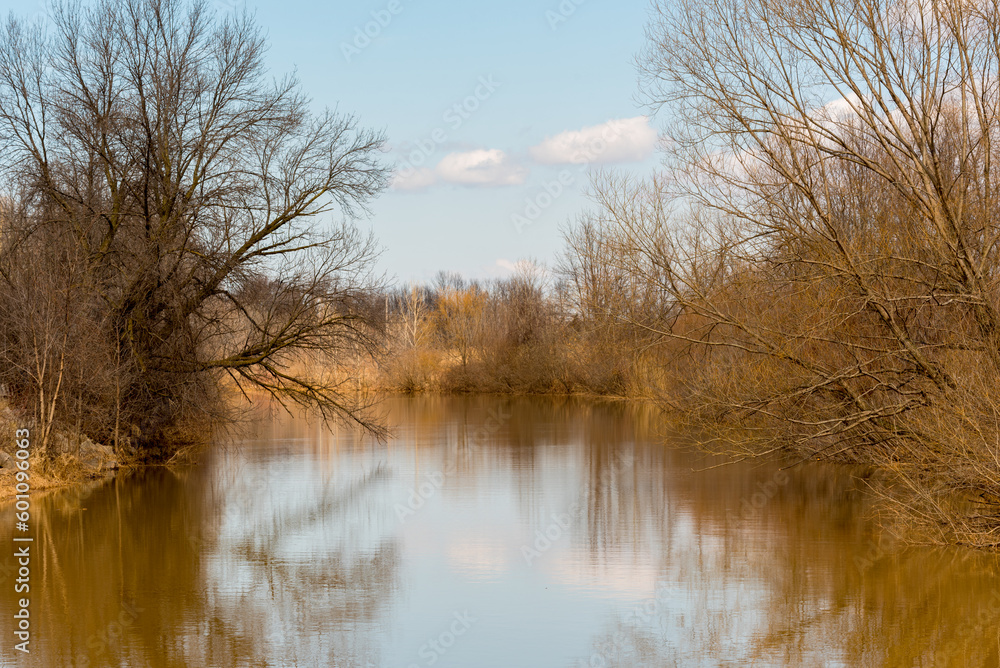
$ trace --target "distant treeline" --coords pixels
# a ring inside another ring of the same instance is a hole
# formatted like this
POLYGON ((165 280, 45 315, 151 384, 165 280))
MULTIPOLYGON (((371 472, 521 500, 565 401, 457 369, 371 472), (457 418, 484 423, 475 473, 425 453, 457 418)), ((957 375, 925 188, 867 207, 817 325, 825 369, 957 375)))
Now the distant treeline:
POLYGON ((541 266, 523 261, 511 277, 486 281, 468 281, 458 274, 441 273, 431 285, 410 285, 394 289, 385 296, 387 318, 387 350, 379 365, 379 383, 383 389, 410 392, 430 390, 456 392, 525 393, 584 393, 623 396, 643 392, 646 385, 639 380, 640 351, 650 337, 637 327, 614 323, 587 307, 576 287, 541 266))

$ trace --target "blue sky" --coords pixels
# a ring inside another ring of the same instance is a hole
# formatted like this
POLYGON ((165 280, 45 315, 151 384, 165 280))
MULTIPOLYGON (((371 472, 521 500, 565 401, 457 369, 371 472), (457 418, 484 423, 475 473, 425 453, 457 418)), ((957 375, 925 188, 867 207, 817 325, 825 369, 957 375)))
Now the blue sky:
MULTIPOLYGON (((371 218, 361 223, 372 228, 385 249, 379 267, 398 281, 429 280, 441 269, 481 278, 504 275, 515 260, 531 258, 550 264, 561 246, 560 227, 589 205, 584 195, 590 170, 600 166, 646 173, 656 166, 654 122, 640 117, 647 112, 635 99, 638 91, 634 57, 642 47, 648 0, 512 0, 485 3, 450 0, 369 0, 352 2, 304 0, 260 3, 247 1, 271 38, 270 64, 277 74, 296 68, 304 89, 317 104, 356 114, 364 125, 385 130, 391 150, 386 157, 401 168, 394 186, 374 203, 371 218)), ((0 0, 0 9, 24 15, 43 8, 43 4, 0 0)), ((219 11, 242 6, 241 0, 215 0, 219 11)))

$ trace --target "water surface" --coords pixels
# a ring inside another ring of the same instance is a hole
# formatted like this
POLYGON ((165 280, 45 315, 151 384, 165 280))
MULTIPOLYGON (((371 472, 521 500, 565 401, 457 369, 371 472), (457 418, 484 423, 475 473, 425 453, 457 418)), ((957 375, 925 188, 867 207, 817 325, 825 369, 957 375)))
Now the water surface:
MULTIPOLYGON (((744 464, 704 470, 706 459, 683 447, 683 437, 661 432, 653 412, 620 404, 574 400, 432 397, 390 400, 387 409, 394 436, 383 445, 346 430, 286 416, 261 421, 240 439, 217 449, 194 468, 158 469, 36 499, 32 516, 31 654, 15 652, 12 557, 0 558, 0 611, 5 621, 0 663, 13 666, 298 666, 353 667, 832 666, 1000 666, 1000 565, 996 556, 959 550, 900 548, 881 535, 865 485, 847 471, 811 464, 783 472, 773 465, 744 464)), ((2 514, 0 541, 13 547, 12 508, 2 514)))

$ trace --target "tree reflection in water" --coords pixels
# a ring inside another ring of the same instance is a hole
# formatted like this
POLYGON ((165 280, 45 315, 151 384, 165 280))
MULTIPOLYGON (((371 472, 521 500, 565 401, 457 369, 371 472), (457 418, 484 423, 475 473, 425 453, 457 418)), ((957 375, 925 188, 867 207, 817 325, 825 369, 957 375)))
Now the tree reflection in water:
MULTIPOLYGON (((0 647, 0 663, 33 666, 424 666, 421 644, 445 630, 453 613, 468 610, 477 620, 435 666, 631 666, 714 665, 1000 666, 1000 572, 997 555, 894 545, 879 530, 872 496, 850 470, 811 464, 781 471, 776 463, 708 467, 713 461, 658 433, 655 413, 621 404, 575 400, 427 397, 389 402, 393 435, 388 444, 372 443, 349 431, 328 432, 315 423, 289 416, 260 422, 241 442, 216 450, 198 467, 154 470, 37 498, 33 504, 32 655, 14 657, 12 642, 0 647), (581 511, 529 565, 521 550, 576 503, 581 511), (411 514, 401 517, 397 510, 429 475, 440 480, 411 514)), ((17 605, 11 577, 0 556, 0 615, 9 620, 17 605)), ((12 509, 6 509, 0 526, 13 527, 12 509)))

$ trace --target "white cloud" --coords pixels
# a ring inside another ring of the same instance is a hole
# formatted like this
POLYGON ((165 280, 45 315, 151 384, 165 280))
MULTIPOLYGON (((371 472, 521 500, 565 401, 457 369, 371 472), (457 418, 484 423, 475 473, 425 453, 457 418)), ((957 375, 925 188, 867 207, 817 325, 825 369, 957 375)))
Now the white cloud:
POLYGON ((537 161, 544 164, 596 164, 626 162, 637 162, 647 159, 653 152, 657 138, 656 130, 650 125, 648 117, 640 116, 632 118, 611 120, 601 124, 574 131, 567 131, 545 139, 539 144, 529 149, 531 156, 537 161))
POLYGON ((491 186, 514 185, 524 183, 527 173, 524 167, 514 164, 501 149, 480 149, 471 151, 450 153, 441 160, 435 169, 436 174, 444 181, 458 184, 491 186))
POLYGON ((423 190, 440 182, 466 185, 489 186, 517 185, 524 183, 528 172, 526 168, 513 162, 501 149, 479 149, 470 151, 449 153, 443 157, 436 167, 408 167, 397 171, 393 177, 391 185, 394 190, 407 191, 423 190))
POLYGON ((852 94, 850 96, 838 98, 820 107, 812 114, 816 120, 823 121, 841 121, 845 120, 849 121, 856 117, 855 109, 857 108, 860 100, 857 96, 852 94))
POLYGON ((536 280, 546 280, 550 274, 548 269, 543 265, 539 264, 532 260, 528 259, 521 259, 516 261, 512 261, 506 258, 497 258, 492 269, 500 270, 503 275, 512 274, 517 274, 526 277, 530 277, 536 280))
POLYGON ((428 187, 436 181, 436 177, 434 171, 425 167, 423 168, 414 168, 406 169, 396 172, 392 181, 392 188, 396 190, 411 191, 420 190, 428 187))
POLYGON ((517 270, 517 264, 508 259, 504 258, 498 258, 495 263, 495 266, 500 268, 510 273, 515 273, 517 270))

